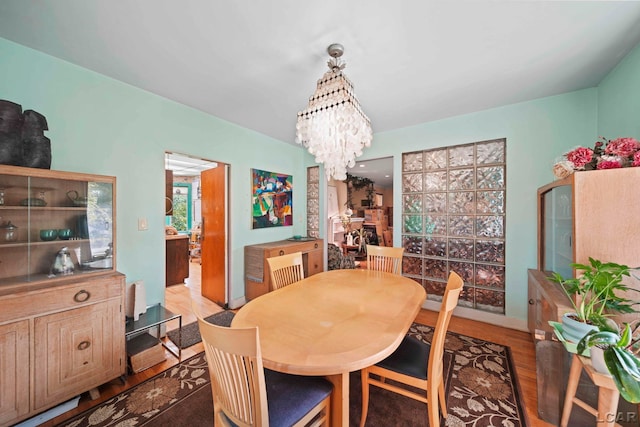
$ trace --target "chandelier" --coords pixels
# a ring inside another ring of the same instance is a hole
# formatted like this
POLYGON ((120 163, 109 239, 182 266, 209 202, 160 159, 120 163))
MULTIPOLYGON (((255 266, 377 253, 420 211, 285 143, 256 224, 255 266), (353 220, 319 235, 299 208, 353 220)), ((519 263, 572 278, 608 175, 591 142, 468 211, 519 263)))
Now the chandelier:
POLYGON ((340 58, 345 50, 341 44, 332 44, 327 49, 331 59, 327 62, 329 69, 317 83, 316 91, 310 98, 306 109, 298 113, 296 129, 296 143, 301 144, 314 156, 317 163, 323 163, 328 181, 331 177, 340 181, 346 180, 347 167, 353 167, 355 163, 355 158, 361 156, 364 147, 369 147, 373 136, 369 118, 363 112, 353 90, 353 85, 342 71, 346 65, 340 58))

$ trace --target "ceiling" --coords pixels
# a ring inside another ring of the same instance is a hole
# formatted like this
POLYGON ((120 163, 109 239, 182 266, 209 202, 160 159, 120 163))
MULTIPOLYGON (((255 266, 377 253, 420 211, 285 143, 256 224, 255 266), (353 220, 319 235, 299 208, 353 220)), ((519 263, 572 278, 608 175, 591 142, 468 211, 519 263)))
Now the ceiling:
POLYGON ((640 40, 640 1, 488 1, 370 0, 305 2, 297 0, 273 0, 266 2, 206 0, 91 0, 1 0, 0 5, 0 36, 288 143, 294 144, 296 113, 304 108, 326 66, 328 45, 337 41, 345 46, 346 73, 355 85, 355 92, 371 122, 375 133, 595 86, 640 40))
POLYGON ((165 170, 172 170, 174 176, 199 176, 202 171, 215 168, 219 165, 217 162, 212 161, 178 153, 166 152, 165 155, 165 170))

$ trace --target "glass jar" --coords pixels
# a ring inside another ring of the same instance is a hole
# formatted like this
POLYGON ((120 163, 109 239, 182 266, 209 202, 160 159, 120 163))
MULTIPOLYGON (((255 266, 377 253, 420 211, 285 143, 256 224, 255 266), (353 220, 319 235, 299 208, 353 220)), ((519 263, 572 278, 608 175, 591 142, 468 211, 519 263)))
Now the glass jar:
POLYGON ((11 223, 9 220, 7 223, 0 226, 0 241, 7 242, 13 242, 17 241, 18 237, 18 230, 17 232, 18 227, 11 223))

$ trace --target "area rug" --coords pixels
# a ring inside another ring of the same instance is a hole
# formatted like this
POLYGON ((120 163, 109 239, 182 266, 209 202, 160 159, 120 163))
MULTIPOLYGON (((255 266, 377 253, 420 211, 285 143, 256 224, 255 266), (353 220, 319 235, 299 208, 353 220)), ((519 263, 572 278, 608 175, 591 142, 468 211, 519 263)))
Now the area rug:
MULTIPOLYGON (((186 325, 183 325, 181 331, 181 340, 178 339, 178 330, 175 329, 167 332, 167 337, 177 345, 178 345, 178 341, 181 341, 180 346, 181 349, 187 348, 201 341, 201 338, 197 322, 193 322, 186 325)), ((226 310, 209 316, 205 318, 208 322, 222 326, 230 326, 234 316, 234 312, 226 310)))
MULTIPOLYGON (((445 346, 445 369, 448 418, 441 421, 441 426, 471 426, 475 427, 492 426, 514 427, 527 426, 527 419, 508 347, 454 333, 448 333, 445 346)), ((213 426, 211 390, 205 356, 201 353, 87 411, 60 425, 67 427, 146 426, 213 426)), ((428 426, 426 405, 408 398, 372 386, 366 426, 428 426)), ((361 412, 360 377, 358 371, 350 374, 350 426, 358 426, 361 412)), ((408 333, 427 342, 431 339, 433 328, 418 324, 413 324, 408 333)))

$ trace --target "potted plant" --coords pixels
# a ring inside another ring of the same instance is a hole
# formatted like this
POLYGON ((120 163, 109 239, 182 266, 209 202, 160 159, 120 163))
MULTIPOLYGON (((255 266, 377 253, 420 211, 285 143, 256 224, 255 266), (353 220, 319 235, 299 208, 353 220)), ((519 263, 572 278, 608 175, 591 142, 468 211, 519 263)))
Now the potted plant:
POLYGON ((614 314, 632 313, 636 311, 633 307, 636 303, 619 294, 629 290, 628 286, 622 282, 625 277, 629 277, 634 268, 611 262, 603 262, 589 257, 589 265, 575 263, 570 265, 575 269, 582 272, 577 278, 564 279, 559 273, 553 273, 551 280, 560 284, 563 290, 573 305, 575 312, 565 314, 562 320, 563 334, 569 341, 578 342, 587 333, 591 330, 598 330, 599 325, 603 324, 605 317, 614 314))
POLYGON ((578 355, 584 353, 586 348, 590 348, 592 364, 597 371, 607 373, 611 375, 621 396, 631 403, 640 403, 640 361, 634 352, 638 343, 639 338, 634 336, 640 324, 635 321, 633 325, 626 323, 621 331, 615 322, 608 319, 601 323, 598 330, 590 332, 579 341, 577 348, 578 355), (596 356, 601 353, 602 361, 596 356))

